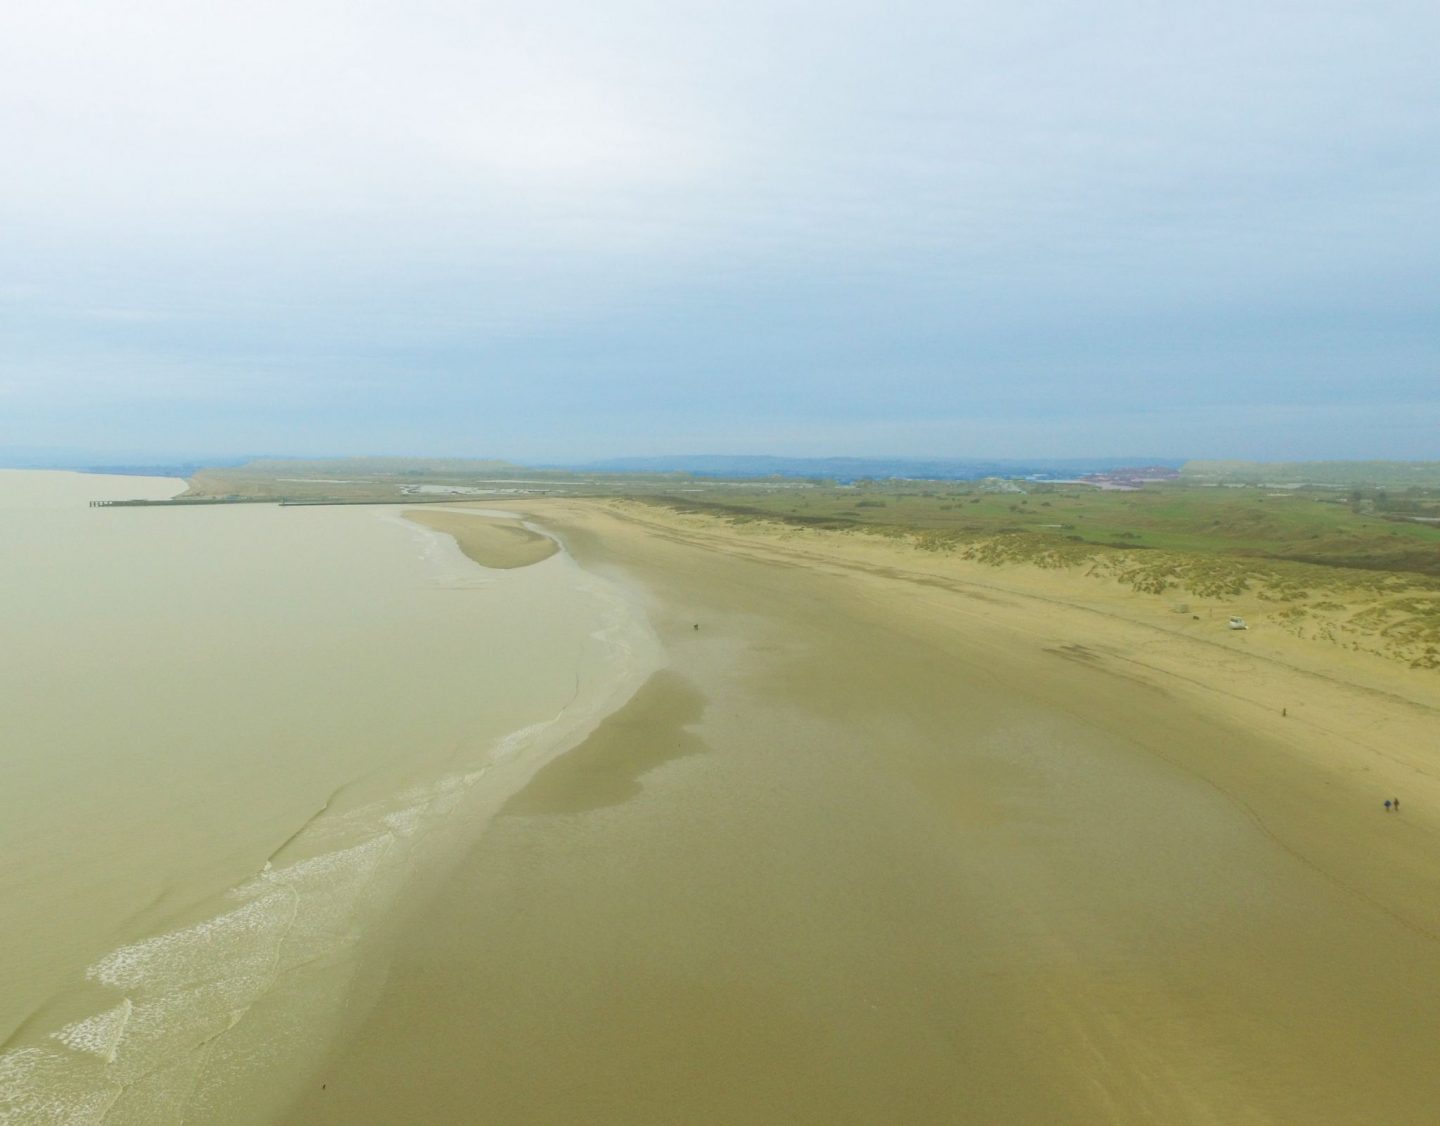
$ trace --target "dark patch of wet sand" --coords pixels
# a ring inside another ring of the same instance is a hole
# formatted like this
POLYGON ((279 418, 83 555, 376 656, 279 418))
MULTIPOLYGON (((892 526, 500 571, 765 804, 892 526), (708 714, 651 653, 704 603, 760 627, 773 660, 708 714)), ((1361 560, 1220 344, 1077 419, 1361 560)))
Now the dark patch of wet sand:
POLYGON ((666 669, 652 676, 626 705, 603 721, 582 745, 544 766, 501 810, 501 815, 577 814, 622 804, 640 794, 644 775, 668 762, 705 750, 704 742, 687 729, 701 717, 705 698, 687 681, 666 669))

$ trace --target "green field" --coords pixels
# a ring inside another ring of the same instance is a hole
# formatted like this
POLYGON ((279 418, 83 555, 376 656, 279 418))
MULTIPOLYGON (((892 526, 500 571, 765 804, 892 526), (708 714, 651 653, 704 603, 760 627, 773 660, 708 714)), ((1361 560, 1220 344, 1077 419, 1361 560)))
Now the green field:
POLYGON ((187 497, 346 503, 365 503, 421 500, 513 495, 617 495, 628 492, 644 493, 674 487, 679 475, 651 474, 591 474, 521 467, 497 460, 426 459, 366 458, 299 460, 260 459, 237 467, 205 468, 190 477, 187 497), (458 490, 448 496, 442 490, 458 490))
POLYGON ((1363 486, 1403 490, 1412 487, 1440 490, 1440 461, 1378 461, 1273 462, 1211 461, 1191 460, 1181 470, 1181 476, 1191 483, 1229 483, 1259 485, 1317 485, 1347 488, 1354 486, 1363 486))
POLYGON ((1253 488, 1154 484, 1135 491, 1102 491, 1086 486, 1022 482, 1003 484, 886 482, 846 488, 818 487, 761 492, 737 486, 703 496, 669 493, 664 503, 741 520, 762 518, 835 529, 862 529, 890 535, 918 534, 920 545, 941 550, 1002 536, 1022 537, 1032 550, 1115 548, 1302 562, 1328 566, 1440 576, 1440 521, 1440 502, 1440 491, 1417 490, 1400 506, 1384 492, 1253 488), (998 492, 995 488, 1019 488, 1025 492, 998 492))

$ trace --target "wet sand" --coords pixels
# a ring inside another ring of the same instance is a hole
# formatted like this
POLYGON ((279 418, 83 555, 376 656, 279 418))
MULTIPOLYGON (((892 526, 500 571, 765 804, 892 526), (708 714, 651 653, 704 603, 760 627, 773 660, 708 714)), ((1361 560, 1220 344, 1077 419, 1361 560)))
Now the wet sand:
POLYGON ((411 521, 453 537, 467 557, 491 569, 511 569, 533 565, 555 554, 560 548, 555 541, 512 520, 499 520, 476 514, 434 509, 405 509, 402 514, 411 521))
POLYGON ((372 1015, 315 1079, 289 1121, 565 1123, 1432 1123, 1440 1112, 1440 1084, 1431 1065, 1440 1030, 1440 771, 1434 681, 1261 650, 1243 638, 1189 636, 1080 599, 1073 590, 976 570, 939 573, 877 548, 846 553, 592 504, 555 501, 524 506, 588 568, 643 589, 670 663, 577 749, 549 764, 512 798, 403 937, 372 1015))

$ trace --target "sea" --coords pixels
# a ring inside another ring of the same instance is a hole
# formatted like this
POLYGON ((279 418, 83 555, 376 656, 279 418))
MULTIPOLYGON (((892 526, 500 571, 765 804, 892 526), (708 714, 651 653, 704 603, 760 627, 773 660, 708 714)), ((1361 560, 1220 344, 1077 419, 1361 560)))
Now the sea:
POLYGON ((632 595, 559 554, 528 568, 494 571, 468 560, 449 537, 405 521, 399 507, 241 505, 112 507, 95 502, 170 498, 185 487, 179 479, 0 470, 0 1123, 258 1123, 272 1120, 372 1004, 408 916, 442 885, 451 864, 479 841, 503 801, 629 697, 661 660, 656 640, 632 595))

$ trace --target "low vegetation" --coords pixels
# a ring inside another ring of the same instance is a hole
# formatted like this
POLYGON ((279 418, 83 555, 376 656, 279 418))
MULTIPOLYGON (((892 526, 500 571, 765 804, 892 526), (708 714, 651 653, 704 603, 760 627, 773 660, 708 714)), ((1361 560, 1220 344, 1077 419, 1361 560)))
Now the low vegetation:
POLYGON ((1194 483, 1273 484, 1345 487, 1360 485, 1405 489, 1412 486, 1431 489, 1440 488, 1440 461, 1344 461, 1265 463, 1238 461, 1207 461, 1191 460, 1181 470, 1182 479, 1194 483))
POLYGON ((1003 554, 1074 559, 1103 548, 1299 562, 1346 568, 1440 576, 1440 490, 1413 489, 1394 497, 1382 490, 1230 488, 1161 484, 1134 490, 1104 491, 1085 486, 1038 482, 1002 483, 865 482, 852 487, 816 487, 778 491, 732 486, 701 496, 663 493, 652 498, 672 506, 714 513, 732 520, 767 519, 806 525, 914 536, 918 545, 930 551, 957 551, 997 537, 1011 537, 1015 542, 991 548, 1003 554))

